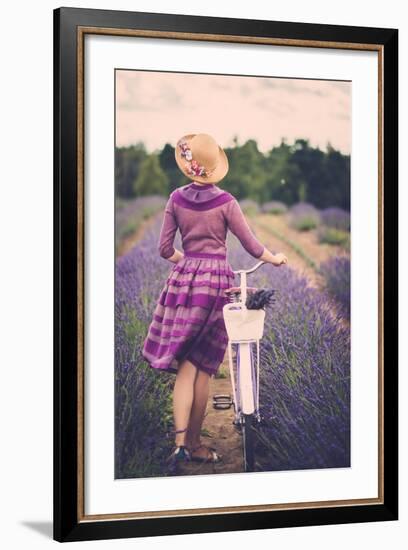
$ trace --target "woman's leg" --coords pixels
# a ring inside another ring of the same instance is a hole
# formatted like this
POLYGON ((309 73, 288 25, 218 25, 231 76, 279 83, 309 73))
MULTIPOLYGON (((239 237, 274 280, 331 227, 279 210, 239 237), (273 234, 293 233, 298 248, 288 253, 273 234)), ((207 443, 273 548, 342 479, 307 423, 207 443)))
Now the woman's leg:
POLYGON ((190 417, 189 428, 186 441, 190 448, 195 448, 199 446, 201 442, 200 437, 201 430, 207 405, 209 393, 209 385, 210 375, 202 370, 198 369, 194 384, 194 395, 190 417))
MULTIPOLYGON (((179 365, 173 391, 173 411, 175 430, 179 430, 188 427, 189 420, 194 396, 194 383, 197 372, 197 368, 192 363, 187 360, 185 360, 179 365)), ((185 444, 186 432, 185 432, 175 434, 175 443, 177 446, 185 444)))

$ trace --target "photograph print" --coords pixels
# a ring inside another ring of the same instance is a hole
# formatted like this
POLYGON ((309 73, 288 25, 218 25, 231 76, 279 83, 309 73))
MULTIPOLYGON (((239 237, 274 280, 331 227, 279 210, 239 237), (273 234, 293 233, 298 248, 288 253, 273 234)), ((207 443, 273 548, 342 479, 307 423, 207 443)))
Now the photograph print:
POLYGON ((351 81, 115 69, 115 455, 115 479, 218 474, 337 468, 350 468, 350 235, 351 81))

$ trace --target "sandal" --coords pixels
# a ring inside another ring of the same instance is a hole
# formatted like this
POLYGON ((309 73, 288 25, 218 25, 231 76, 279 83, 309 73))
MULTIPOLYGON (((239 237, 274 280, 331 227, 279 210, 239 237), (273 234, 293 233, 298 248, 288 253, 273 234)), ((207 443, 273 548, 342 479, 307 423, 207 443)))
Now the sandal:
POLYGON ((201 444, 200 445, 192 449, 190 449, 190 456, 192 461, 200 462, 217 463, 222 461, 222 457, 216 453, 216 452, 215 448, 206 446, 207 445, 201 444), (203 448, 207 449, 208 453, 207 457, 198 456, 194 456, 193 454, 196 450, 200 449, 203 448))
MULTIPOLYGON (((190 461, 191 459, 190 451, 186 445, 175 445, 173 448, 171 453, 167 459, 167 463, 168 462, 172 463, 182 461, 190 461)), ((185 432, 187 428, 183 429, 170 432, 175 434, 185 432)))
POLYGON ((167 459, 167 462, 171 463, 175 462, 184 461, 189 461, 191 460, 191 456, 189 451, 187 447, 183 445, 179 446, 175 446, 167 459))

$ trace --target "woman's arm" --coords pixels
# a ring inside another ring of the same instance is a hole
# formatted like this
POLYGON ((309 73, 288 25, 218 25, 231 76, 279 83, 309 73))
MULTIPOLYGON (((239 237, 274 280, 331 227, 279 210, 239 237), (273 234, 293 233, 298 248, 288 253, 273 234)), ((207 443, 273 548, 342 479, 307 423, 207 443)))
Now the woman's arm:
POLYGON ((159 238, 158 249, 161 257, 170 261, 176 263, 183 258, 183 254, 179 251, 175 249, 173 245, 175 236, 178 226, 173 207, 172 197, 170 197, 166 205, 161 229, 159 238))
POLYGON ((276 265, 280 265, 282 263, 287 263, 287 257, 280 253, 276 255, 272 254, 255 236, 251 230, 237 200, 235 199, 227 203, 226 209, 227 223, 229 228, 232 232, 239 240, 247 252, 257 259, 276 265))
POLYGON ((260 258, 264 251, 265 247, 255 236, 251 230, 237 200, 233 198, 230 202, 226 203, 225 212, 228 227, 231 231, 238 239, 247 252, 256 258, 260 258))

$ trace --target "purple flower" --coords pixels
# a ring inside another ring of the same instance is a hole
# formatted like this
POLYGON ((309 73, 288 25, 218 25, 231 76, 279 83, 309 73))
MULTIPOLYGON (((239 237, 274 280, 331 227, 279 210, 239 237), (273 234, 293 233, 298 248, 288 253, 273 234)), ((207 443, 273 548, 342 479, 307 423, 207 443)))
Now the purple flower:
POLYGON ((341 230, 346 231, 350 231, 350 213, 340 208, 336 207, 332 207, 321 210, 320 213, 322 223, 330 227, 341 230))

